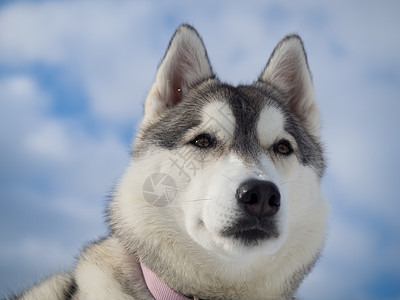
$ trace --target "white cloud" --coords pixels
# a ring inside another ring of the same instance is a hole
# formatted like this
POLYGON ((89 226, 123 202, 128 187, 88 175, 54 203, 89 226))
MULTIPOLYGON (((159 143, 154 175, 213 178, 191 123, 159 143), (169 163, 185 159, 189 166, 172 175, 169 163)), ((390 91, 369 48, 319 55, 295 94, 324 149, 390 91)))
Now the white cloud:
POLYGON ((125 122, 141 114, 141 110, 134 109, 144 100, 144 95, 134 93, 150 87, 158 57, 152 57, 151 51, 142 51, 150 46, 143 42, 139 42, 133 38, 138 36, 139 21, 143 21, 143 16, 147 13, 148 5, 144 3, 123 2, 119 4, 106 1, 91 1, 47 2, 33 3, 26 2, 8 6, 0 14, 0 62, 10 66, 21 65, 21 63, 32 64, 39 62, 49 65, 61 66, 66 74, 82 83, 84 92, 88 94, 91 107, 97 116, 117 122, 125 122), (145 71, 153 64, 152 72, 145 71), (143 47, 141 52, 137 45, 143 47), (142 63, 149 61, 147 65, 142 63))
POLYGON ((41 94, 33 80, 31 78, 24 76, 15 76, 13 77, 9 77, 5 80, 1 82, 0 89, 2 95, 3 103, 6 103, 3 101, 9 101, 6 105, 11 105, 19 107, 28 108, 32 108, 32 106, 37 106, 42 103, 35 101, 44 99, 43 95, 41 94))
POLYGON ((70 151, 71 151, 69 142, 62 125, 57 122, 49 121, 44 124, 36 131, 32 133, 32 135, 27 138, 25 146, 29 152, 33 155, 37 155, 41 156, 46 159, 51 160, 55 159, 59 160, 63 158, 67 158, 70 151))
MULTIPOLYGON (((32 110, 43 110, 49 103, 47 95, 37 85, 33 78, 25 75, 17 75, 13 76, 9 76, 0 78, 0 95, 1 99, 0 104, 0 115, 4 121, 8 122, 9 120, 14 119, 22 114, 29 115, 32 110)), ((27 121, 23 119, 21 121, 27 121)))

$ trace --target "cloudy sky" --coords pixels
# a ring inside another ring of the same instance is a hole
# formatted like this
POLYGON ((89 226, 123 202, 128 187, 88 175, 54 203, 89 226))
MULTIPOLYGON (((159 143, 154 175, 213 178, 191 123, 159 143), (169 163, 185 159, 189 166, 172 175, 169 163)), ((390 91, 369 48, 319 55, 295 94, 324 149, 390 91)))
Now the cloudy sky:
POLYGON ((335 1, 327 2, 315 0, 293 1, 117 1, 2 1, 0 5, 0 297, 52 272, 71 266, 82 245, 108 232, 102 218, 108 195, 127 164, 131 140, 142 114, 142 104, 154 78, 157 66, 176 27, 184 21, 195 26, 204 38, 213 67, 221 79, 231 83, 250 82, 255 79, 264 66, 273 48, 285 34, 295 32, 303 36, 323 121, 323 135, 328 157, 328 171, 323 183, 325 196, 330 200, 330 231, 322 259, 298 292, 300 299, 400 299, 400 198, 396 189, 399 185, 400 154, 400 1, 335 1))

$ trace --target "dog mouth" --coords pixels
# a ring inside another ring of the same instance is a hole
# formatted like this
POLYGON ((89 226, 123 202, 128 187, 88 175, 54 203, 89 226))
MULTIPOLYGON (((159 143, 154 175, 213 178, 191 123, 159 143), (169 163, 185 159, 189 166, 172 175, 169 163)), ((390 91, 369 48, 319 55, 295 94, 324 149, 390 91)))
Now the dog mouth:
POLYGON ((269 218, 260 220, 256 219, 246 219, 237 221, 234 225, 225 228, 220 232, 221 236, 239 241, 247 246, 255 246, 266 240, 280 237, 279 236, 279 232, 276 221, 269 218))

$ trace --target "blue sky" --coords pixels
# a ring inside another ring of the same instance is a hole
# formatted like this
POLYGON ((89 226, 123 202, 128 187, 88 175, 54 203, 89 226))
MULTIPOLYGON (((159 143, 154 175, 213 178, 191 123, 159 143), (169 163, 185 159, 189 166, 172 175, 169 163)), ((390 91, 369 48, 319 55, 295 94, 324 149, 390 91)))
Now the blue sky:
POLYGON ((128 163, 131 140, 142 114, 142 104, 155 76, 156 68, 176 27, 184 21, 195 26, 203 37, 214 69, 221 79, 231 83, 250 82, 259 75, 273 48, 285 34, 295 32, 303 36, 323 122, 322 132, 328 156, 328 170, 323 183, 324 193, 331 203, 330 230, 322 259, 298 292, 300 299, 400 299, 400 201, 397 195, 400 145, 399 135, 400 123, 400 1, 255 1, 251 2, 235 1, 168 1, 2 1, 0 7, 0 237, 0 296, 19 289, 50 273, 72 266, 74 258, 85 243, 108 232, 102 220, 108 194, 128 163))

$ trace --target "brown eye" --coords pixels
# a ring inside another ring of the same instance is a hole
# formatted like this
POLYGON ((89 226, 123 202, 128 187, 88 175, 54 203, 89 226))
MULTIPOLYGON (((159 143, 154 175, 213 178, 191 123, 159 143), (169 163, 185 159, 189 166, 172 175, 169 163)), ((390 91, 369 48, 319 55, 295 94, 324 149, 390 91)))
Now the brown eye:
POLYGON ((206 134, 201 134, 191 141, 190 143, 200 148, 206 148, 210 147, 214 144, 214 140, 210 135, 206 134))
POLYGON ((281 141, 275 145, 274 149, 276 153, 287 156, 291 154, 293 151, 293 150, 289 142, 287 141, 281 141))

